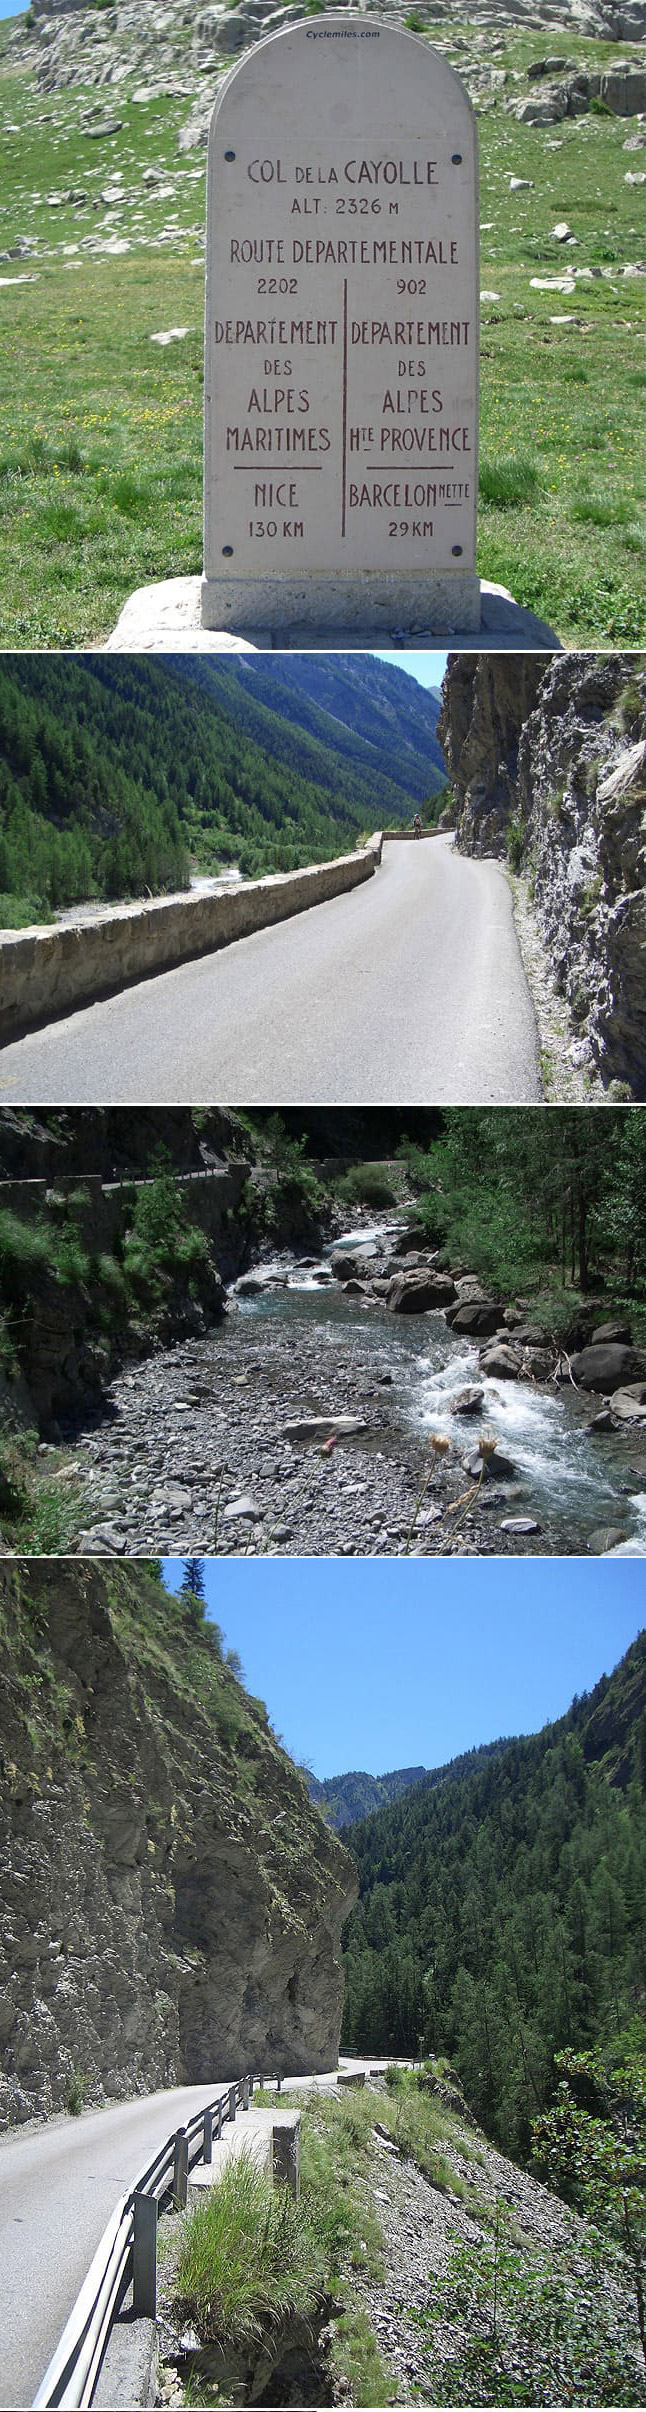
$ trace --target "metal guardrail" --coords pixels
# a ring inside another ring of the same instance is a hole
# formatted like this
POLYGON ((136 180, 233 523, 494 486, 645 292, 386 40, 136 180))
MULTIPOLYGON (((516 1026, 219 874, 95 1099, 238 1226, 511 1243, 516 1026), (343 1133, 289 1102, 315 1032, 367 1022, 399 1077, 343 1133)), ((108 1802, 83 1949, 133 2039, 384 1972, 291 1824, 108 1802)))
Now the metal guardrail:
POLYGON ((180 2208, 186 2204, 188 2172, 198 2161, 211 2161, 213 2138, 220 2139, 224 2122, 235 2119, 238 2105, 247 2110, 254 2089, 252 2076, 237 2081, 194 2114, 189 2123, 167 2139, 113 2211, 36 2396, 31 2412, 46 2412, 47 2407, 61 2407, 61 2412, 90 2406, 110 2332, 131 2286, 134 2315, 156 2317, 156 2228, 161 2205, 171 2198, 180 2208))

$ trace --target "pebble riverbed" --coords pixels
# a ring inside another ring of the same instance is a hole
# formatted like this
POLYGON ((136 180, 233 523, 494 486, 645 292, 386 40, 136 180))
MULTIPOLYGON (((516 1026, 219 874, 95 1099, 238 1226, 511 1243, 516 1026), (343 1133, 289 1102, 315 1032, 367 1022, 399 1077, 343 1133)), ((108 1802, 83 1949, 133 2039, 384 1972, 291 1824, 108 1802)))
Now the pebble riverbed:
POLYGON ((221 1323, 206 1334, 182 1342, 115 1376, 102 1405, 76 1430, 66 1475, 80 1484, 79 1522, 72 1549, 120 1554, 423 1555, 578 1554, 600 1524, 622 1529, 630 1550, 646 1548, 646 1479, 634 1457, 640 1445, 592 1440, 583 1427, 589 1409, 565 1390, 523 1382, 487 1383, 483 1425, 501 1444, 514 1471, 503 1482, 489 1476, 477 1490, 464 1467, 482 1428, 451 1416, 450 1397, 478 1373, 478 1349, 458 1343, 439 1314, 397 1316, 351 1297, 316 1268, 284 1258, 275 1270, 275 1285, 232 1301, 221 1323), (289 1421, 317 1416, 358 1416, 364 1428, 331 1447, 285 1435, 289 1421), (433 1460, 428 1432, 438 1431, 451 1441, 446 1454, 433 1460), (432 1481, 419 1498, 432 1464, 432 1481))

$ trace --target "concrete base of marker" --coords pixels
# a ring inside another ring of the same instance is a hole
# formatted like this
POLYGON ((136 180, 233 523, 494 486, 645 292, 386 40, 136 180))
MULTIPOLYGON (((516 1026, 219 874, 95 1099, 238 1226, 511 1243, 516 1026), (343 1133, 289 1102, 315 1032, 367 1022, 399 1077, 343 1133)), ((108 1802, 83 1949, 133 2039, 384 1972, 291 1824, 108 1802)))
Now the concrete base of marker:
POLYGON ((233 625, 243 631, 267 624, 273 629, 297 626, 302 630, 328 628, 353 630, 370 625, 385 634, 394 628, 447 634, 459 629, 471 634, 481 629, 480 580, 474 572, 451 570, 431 574, 387 575, 368 571, 330 575, 310 573, 299 578, 226 578, 203 576, 201 592, 201 625, 210 631, 233 625))
POLYGON ((561 651, 561 642, 550 627, 530 611, 518 606, 507 589, 487 581, 480 582, 480 619, 477 628, 454 626, 440 630, 424 623, 407 628, 396 615, 378 624, 368 618, 355 626, 330 620, 305 626, 297 617, 290 624, 282 614, 280 628, 266 621, 243 628, 228 617, 228 626, 205 627, 202 620, 202 580, 197 576, 176 578, 140 588, 129 597, 103 650, 136 652, 161 651, 233 654, 250 651, 368 651, 383 646, 385 636, 397 650, 419 650, 439 632, 450 638, 452 651, 561 651))

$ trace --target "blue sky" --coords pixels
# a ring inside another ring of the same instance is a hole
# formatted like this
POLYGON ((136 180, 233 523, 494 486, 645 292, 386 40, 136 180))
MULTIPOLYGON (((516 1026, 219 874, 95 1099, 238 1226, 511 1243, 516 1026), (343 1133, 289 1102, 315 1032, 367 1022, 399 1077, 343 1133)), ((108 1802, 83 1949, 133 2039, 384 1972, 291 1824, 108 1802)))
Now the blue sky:
MULTIPOLYGON (((566 1710, 575 1692, 591 1689, 602 1673, 609 1673, 646 1619, 643 1561, 507 1559, 483 1561, 204 1560, 209 1609, 242 1659, 248 1688, 266 1700, 271 1719, 296 1759, 307 1761, 319 1777, 361 1767, 376 1775, 404 1765, 440 1765, 458 1752, 500 1735, 532 1731, 566 1710)), ((181 1561, 164 1562, 169 1589, 181 1586, 181 1561)))
MULTIPOLYGON (((0 0, 0 19, 17 16, 24 13, 24 8, 17 5, 17 0, 0 0)), ((27 0, 25 0, 25 7, 27 4, 27 0)))
POLYGON ((429 651, 419 652, 401 650, 394 652, 375 652, 377 658, 407 672, 424 686, 441 687, 447 660, 447 654, 429 651))

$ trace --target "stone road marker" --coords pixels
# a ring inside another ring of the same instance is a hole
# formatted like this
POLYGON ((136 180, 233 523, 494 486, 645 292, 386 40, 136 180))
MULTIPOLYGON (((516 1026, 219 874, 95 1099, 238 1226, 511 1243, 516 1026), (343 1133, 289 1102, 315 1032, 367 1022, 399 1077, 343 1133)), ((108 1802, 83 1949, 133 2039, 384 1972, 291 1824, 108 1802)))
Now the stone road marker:
POLYGON ((467 94, 448 63, 412 33, 336 11, 308 19, 258 43, 226 79, 214 110, 209 141, 205 397, 205 561, 201 617, 205 629, 305 626, 471 631, 480 627, 480 587, 475 572, 477 473, 478 241, 475 121, 467 94))

